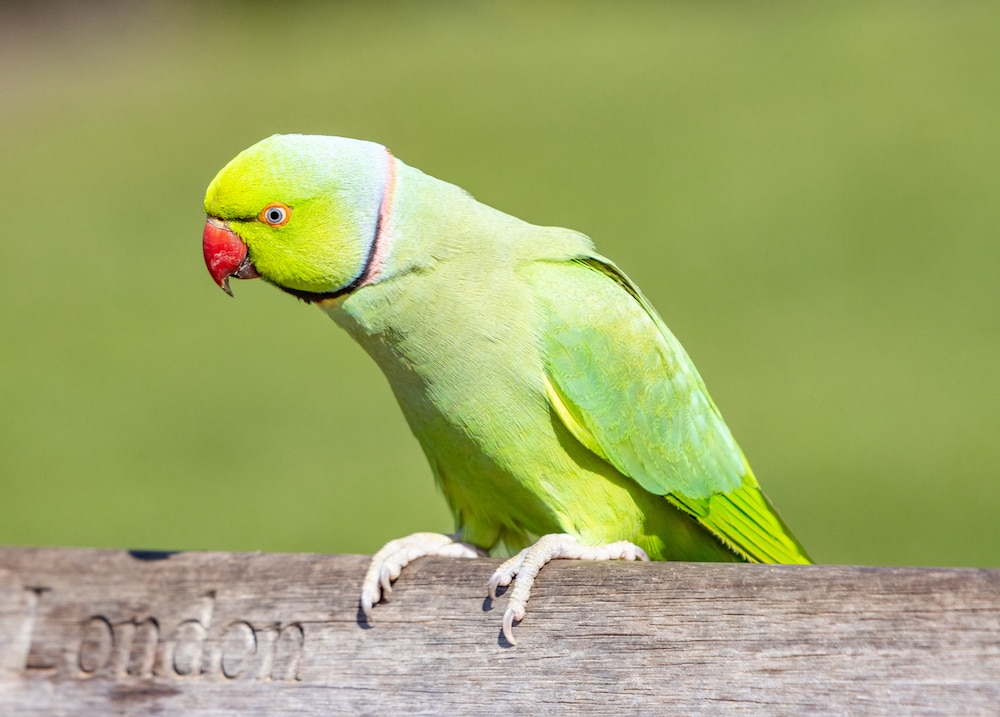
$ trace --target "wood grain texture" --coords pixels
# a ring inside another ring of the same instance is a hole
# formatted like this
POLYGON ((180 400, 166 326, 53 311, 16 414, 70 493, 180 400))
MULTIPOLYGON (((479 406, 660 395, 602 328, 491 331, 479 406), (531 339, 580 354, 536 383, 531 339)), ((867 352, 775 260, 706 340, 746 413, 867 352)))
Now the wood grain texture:
POLYGON ((494 607, 485 598, 485 584, 498 560, 424 559, 404 571, 390 603, 377 606, 372 627, 358 620, 357 598, 368 557, 349 555, 181 553, 135 555, 118 550, 0 548, 0 715, 161 714, 168 715, 491 714, 1000 714, 1000 570, 656 563, 652 564, 555 562, 541 572, 514 648, 500 637, 503 597, 494 607))

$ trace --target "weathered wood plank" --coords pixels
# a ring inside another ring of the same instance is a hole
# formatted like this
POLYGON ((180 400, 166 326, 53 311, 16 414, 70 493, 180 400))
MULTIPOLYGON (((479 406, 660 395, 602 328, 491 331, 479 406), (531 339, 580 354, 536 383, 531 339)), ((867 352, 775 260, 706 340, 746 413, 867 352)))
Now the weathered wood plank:
POLYGON ((1000 570, 987 570, 556 562, 541 573, 515 648, 500 637, 503 598, 495 608, 485 600, 485 584, 497 560, 419 560, 398 581, 393 602, 377 607, 374 627, 359 622, 357 599, 366 556, 185 553, 136 557, 117 550, 0 548, 0 715, 136 714, 211 715, 370 713, 515 714, 519 713, 778 714, 1000 714, 1000 570))

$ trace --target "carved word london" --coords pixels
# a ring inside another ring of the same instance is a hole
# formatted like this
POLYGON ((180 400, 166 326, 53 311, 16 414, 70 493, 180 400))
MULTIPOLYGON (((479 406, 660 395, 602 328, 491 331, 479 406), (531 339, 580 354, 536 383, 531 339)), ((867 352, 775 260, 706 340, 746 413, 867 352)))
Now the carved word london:
POLYGON ((179 678, 216 675, 226 680, 244 679, 284 681, 297 681, 305 640, 303 625, 297 622, 255 625, 243 620, 213 624, 216 596, 214 591, 204 595, 191 613, 198 616, 165 626, 156 616, 141 613, 112 619, 105 614, 95 614, 71 625, 40 627, 34 621, 45 601, 48 590, 44 588, 28 588, 29 618, 24 668, 29 674, 52 673, 71 678, 179 678))

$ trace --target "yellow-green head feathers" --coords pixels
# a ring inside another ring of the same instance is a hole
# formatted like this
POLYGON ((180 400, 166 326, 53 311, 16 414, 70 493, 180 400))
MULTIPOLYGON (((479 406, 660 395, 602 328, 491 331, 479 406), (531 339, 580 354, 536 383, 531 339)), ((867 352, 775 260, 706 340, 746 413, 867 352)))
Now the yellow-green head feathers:
POLYGON ((259 276, 294 294, 328 294, 344 290, 362 277, 370 259, 378 229, 380 208, 390 182, 392 157, 383 146, 365 141, 335 137, 300 135, 274 135, 242 151, 220 171, 208 187, 205 199, 205 212, 226 226, 246 247, 246 256, 259 276))

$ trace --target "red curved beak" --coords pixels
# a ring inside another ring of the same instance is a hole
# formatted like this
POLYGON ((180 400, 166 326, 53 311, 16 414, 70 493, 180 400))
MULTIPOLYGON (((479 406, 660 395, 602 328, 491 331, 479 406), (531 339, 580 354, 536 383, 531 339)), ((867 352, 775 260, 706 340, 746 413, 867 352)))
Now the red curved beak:
POLYGON ((234 276, 241 279, 250 279, 260 277, 249 258, 246 245, 222 220, 209 216, 206 222, 203 234, 203 252, 206 265, 213 279, 228 295, 233 295, 229 287, 229 277, 234 276))

